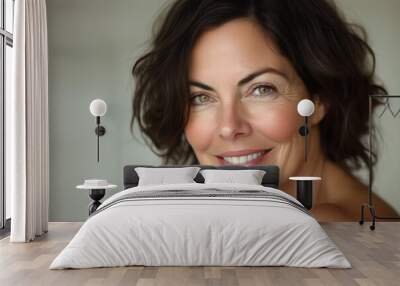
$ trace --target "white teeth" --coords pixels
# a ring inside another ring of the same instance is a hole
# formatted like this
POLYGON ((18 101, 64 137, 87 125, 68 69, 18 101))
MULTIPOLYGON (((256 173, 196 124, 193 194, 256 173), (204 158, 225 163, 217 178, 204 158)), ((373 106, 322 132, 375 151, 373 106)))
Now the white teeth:
POLYGON ((235 156, 227 157, 223 157, 223 159, 232 164, 244 164, 257 158, 265 153, 263 150, 262 152, 258 152, 247 155, 241 156, 235 156))
POLYGON ((232 163, 237 164, 241 163, 240 162, 240 158, 242 157, 231 157, 232 163))

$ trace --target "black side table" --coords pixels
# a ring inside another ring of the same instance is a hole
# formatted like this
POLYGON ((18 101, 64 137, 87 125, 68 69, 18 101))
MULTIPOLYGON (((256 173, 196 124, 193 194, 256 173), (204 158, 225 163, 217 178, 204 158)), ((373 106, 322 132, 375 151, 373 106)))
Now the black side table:
POLYGON ((90 203, 88 207, 89 213, 90 216, 101 204, 100 200, 104 197, 106 189, 90 189, 89 193, 89 197, 94 201, 90 203))
POLYGON ((297 199, 309 210, 312 208, 313 204, 313 181, 320 180, 322 179, 319 177, 290 177, 289 179, 297 182, 297 199))
POLYGON ((107 189, 112 189, 118 187, 115 185, 108 184, 107 180, 98 180, 92 179, 94 180, 85 180, 85 184, 81 185, 79 185, 75 188, 80 189, 88 189, 89 191, 89 196, 93 201, 88 205, 89 216, 94 212, 97 210, 97 209, 101 204, 100 200, 103 198, 107 189))

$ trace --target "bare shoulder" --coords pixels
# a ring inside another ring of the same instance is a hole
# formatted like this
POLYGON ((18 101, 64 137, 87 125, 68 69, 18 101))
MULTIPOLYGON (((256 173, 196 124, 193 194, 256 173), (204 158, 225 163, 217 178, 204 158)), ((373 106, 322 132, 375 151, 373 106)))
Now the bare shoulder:
MULTIPOLYGON (((324 194, 324 200, 315 206, 316 207, 315 214, 322 220, 331 220, 336 217, 339 220, 358 220, 360 217, 360 211, 361 205, 368 202, 368 187, 360 182, 357 178, 349 174, 333 163, 329 163, 328 167, 327 167, 324 180, 325 182, 321 190, 324 194)), ((374 205, 379 216, 388 216, 392 217, 397 215, 396 211, 385 201, 375 194, 372 194, 372 200, 374 205)), ((369 212, 366 216, 367 220, 370 217, 369 212)))

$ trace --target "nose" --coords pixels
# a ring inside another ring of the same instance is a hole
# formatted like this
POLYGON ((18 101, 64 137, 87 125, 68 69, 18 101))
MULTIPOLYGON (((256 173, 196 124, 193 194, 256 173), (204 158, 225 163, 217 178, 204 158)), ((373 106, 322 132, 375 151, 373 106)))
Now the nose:
POLYGON ((221 107, 220 115, 219 134, 220 138, 224 140, 234 140, 238 138, 238 137, 242 137, 248 135, 251 131, 251 127, 247 119, 245 110, 241 107, 240 102, 233 101, 221 107))

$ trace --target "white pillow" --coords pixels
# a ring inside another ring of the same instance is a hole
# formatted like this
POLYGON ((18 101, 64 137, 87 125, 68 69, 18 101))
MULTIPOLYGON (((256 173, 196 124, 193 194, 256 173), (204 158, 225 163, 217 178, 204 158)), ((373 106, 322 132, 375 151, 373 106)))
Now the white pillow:
POLYGON ((152 185, 175 184, 191 183, 195 183, 194 179, 201 168, 199 167, 185 167, 169 168, 157 167, 153 168, 141 167, 136 167, 135 170, 138 175, 139 179, 138 186, 152 185))
POLYGON ((253 169, 247 170, 231 170, 209 169, 199 171, 205 179, 205 183, 225 183, 244 184, 257 185, 261 185, 263 177, 266 172, 262 170, 257 170, 253 169))

